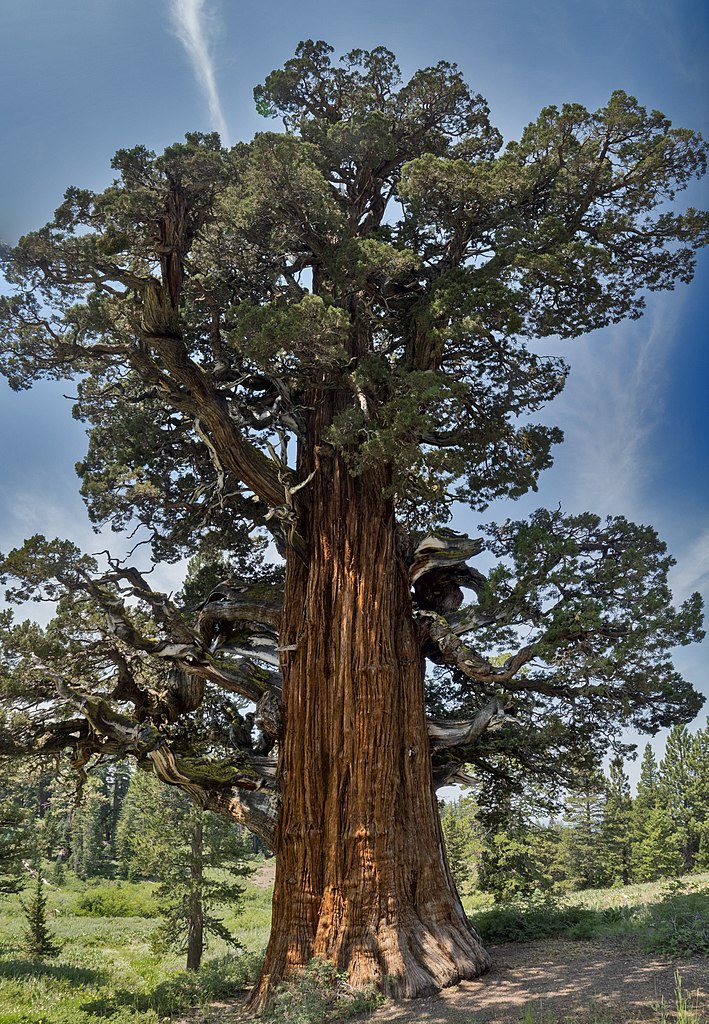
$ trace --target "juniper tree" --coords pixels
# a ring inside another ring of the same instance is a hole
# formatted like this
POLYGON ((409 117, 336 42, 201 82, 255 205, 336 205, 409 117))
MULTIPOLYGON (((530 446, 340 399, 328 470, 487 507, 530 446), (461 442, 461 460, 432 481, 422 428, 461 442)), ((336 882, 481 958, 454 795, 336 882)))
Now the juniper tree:
POLYGON ((43 377, 76 380, 75 414, 89 428, 89 449, 78 470, 93 522, 147 531, 155 559, 175 559, 214 544, 249 571, 222 581, 197 607, 173 602, 126 563, 84 556, 69 544, 35 538, 3 562, 11 597, 58 600, 57 618, 47 627, 4 625, 3 688, 16 714, 1 743, 8 756, 67 750, 80 771, 94 754, 133 756, 207 807, 245 824, 276 850, 277 863, 272 935, 255 1005, 288 973, 318 955, 348 972, 351 984, 420 996, 486 970, 490 960, 464 916, 443 855, 435 787, 465 777, 467 764, 501 788, 530 773, 563 780, 601 757, 621 725, 648 731, 694 716, 702 700, 671 666, 669 649, 701 636, 698 597, 673 610, 666 577, 671 560, 653 530, 616 518, 546 512, 486 527, 479 540, 456 534, 447 526, 454 501, 479 512, 492 498, 515 498, 533 488, 561 435, 532 416, 564 387, 566 366, 526 345, 555 334, 567 339, 642 314, 645 293, 691 280, 696 249, 707 241, 707 215, 673 210, 675 195, 706 168, 704 141, 620 91, 594 113, 577 104, 549 107, 504 149, 484 101, 446 61, 420 71, 405 83, 389 50, 353 51, 337 64, 326 44, 307 42, 255 91, 259 111, 284 125, 225 151, 214 135, 193 134, 158 156, 141 147, 116 153, 116 181, 101 193, 71 187, 51 224, 19 241, 5 272, 16 293, 2 299, 3 369, 15 389, 43 377), (274 539, 285 562, 284 586, 249 554, 247 535, 274 539), (468 562, 485 548, 498 562, 486 576, 468 562), (428 683, 425 662, 441 671, 428 683))

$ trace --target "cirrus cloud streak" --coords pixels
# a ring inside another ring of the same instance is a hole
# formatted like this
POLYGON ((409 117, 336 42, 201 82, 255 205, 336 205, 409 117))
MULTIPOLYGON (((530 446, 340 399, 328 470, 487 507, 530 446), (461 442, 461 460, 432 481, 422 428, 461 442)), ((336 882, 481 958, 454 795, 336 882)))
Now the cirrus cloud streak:
POLYGON ((184 47, 192 67, 196 79, 207 100, 212 127, 219 132, 223 142, 228 143, 228 131, 217 86, 213 57, 210 50, 210 16, 205 0, 170 0, 170 11, 176 35, 184 47))

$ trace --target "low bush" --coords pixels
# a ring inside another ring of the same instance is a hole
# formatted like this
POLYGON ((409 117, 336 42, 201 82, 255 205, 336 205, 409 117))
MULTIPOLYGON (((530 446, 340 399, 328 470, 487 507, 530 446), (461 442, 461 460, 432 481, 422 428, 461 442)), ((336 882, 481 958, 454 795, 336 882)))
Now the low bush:
POLYGON ((198 971, 181 971, 155 987, 149 997, 149 1004, 151 1008, 161 1012, 173 1012, 177 1009, 200 1005, 218 1000, 232 998, 256 982, 263 958, 263 954, 251 953, 242 953, 235 956, 224 956, 204 962, 198 971))
POLYGON ((272 1024, 319 1024, 341 1022, 376 1008, 384 999, 374 991, 370 993, 355 992, 348 984, 345 975, 338 973, 332 964, 316 958, 312 960, 293 980, 281 986, 269 1010, 264 1018, 272 1024))
POLYGON ((695 892, 681 892, 674 889, 667 893, 662 901, 648 908, 649 917, 645 931, 641 938, 641 944, 646 951, 662 953, 672 956, 688 956, 709 954, 709 887, 695 892))
POLYGON ((130 917, 151 918, 159 916, 158 904, 152 893, 140 890, 133 885, 123 887, 120 882, 113 885, 103 885, 91 888, 76 899, 72 908, 73 913, 78 916, 123 918, 130 917))
POLYGON ((530 941, 561 936, 576 940, 584 940, 611 935, 633 936, 645 951, 675 956, 709 955, 709 887, 695 889, 687 888, 685 883, 671 883, 661 892, 661 898, 655 902, 598 908, 559 902, 553 897, 541 893, 527 900, 501 905, 470 915, 471 921, 485 943, 494 944, 530 941))
POLYGON ((472 915, 471 921, 485 943, 496 944, 511 942, 523 942, 563 935, 573 938, 587 938, 596 932, 598 925, 598 914, 591 910, 576 905, 564 906, 551 896, 546 895, 499 906, 472 915))

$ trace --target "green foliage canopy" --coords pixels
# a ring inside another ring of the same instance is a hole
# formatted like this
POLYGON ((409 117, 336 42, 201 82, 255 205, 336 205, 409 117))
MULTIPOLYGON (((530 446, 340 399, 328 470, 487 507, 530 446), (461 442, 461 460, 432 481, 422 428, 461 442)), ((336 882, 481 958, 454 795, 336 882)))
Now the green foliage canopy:
MULTIPOLYGON (((549 108, 504 148, 484 100, 468 88, 455 66, 442 61, 404 81, 389 50, 353 51, 334 64, 329 45, 308 41, 255 91, 258 110, 286 126, 225 150, 216 136, 194 133, 157 155, 140 146, 115 154, 116 180, 101 193, 70 187, 51 224, 23 238, 4 263, 14 294, 0 298, 0 368, 17 390, 44 378, 76 380, 75 415, 89 426, 89 451, 78 467, 93 522, 145 529, 157 560, 218 548, 244 559, 250 536, 272 537, 286 557, 309 558, 300 530, 310 514, 308 485, 320 459, 341 457, 352 475, 380 472, 396 507, 403 551, 413 564, 430 529, 427 573, 413 582, 424 653, 442 670, 428 697, 438 718, 469 715, 473 725, 448 734, 439 722, 433 757, 436 781, 451 780, 466 762, 503 780, 528 770, 565 776, 597 759, 622 724, 652 731, 696 714, 702 699, 672 667, 668 651, 701 636, 699 599, 673 610, 666 578, 671 561, 653 530, 622 520, 539 512, 528 522, 489 526, 484 543, 500 562, 486 580, 464 564, 481 547, 442 529, 456 500, 479 511, 493 498, 519 496, 534 487, 561 432, 531 419, 565 384, 564 362, 537 354, 527 343, 556 334, 568 338, 642 314, 645 293, 692 279, 696 250, 707 242, 709 217, 698 210, 674 211, 676 196, 706 168, 706 143, 621 91, 592 113, 577 104, 549 108), (514 734, 486 727, 511 705, 520 724, 514 734), (316 439, 311 422, 328 395, 334 411, 316 439), (474 603, 461 609, 461 584, 476 593, 474 603), (447 547, 448 570, 430 553, 447 547)), ((1 748, 6 754, 69 748, 78 767, 99 748, 160 763, 163 777, 191 788, 205 806, 246 814, 233 789, 247 790, 248 814, 272 816, 273 769, 265 760, 278 734, 277 716, 256 709, 269 742, 257 749, 237 706, 222 708, 218 689, 252 701, 278 700, 277 656, 278 580, 269 577, 271 597, 253 587, 258 557, 238 600, 231 591, 200 610, 206 632, 195 627, 193 611, 152 590, 144 578, 109 557, 105 570, 66 543, 35 538, 2 562, 12 599, 60 599, 57 619, 45 630, 4 620, 0 673, 11 720, 1 748), (57 713, 53 722, 37 721, 49 702, 57 713), (240 628, 222 628, 227 609, 240 628)))

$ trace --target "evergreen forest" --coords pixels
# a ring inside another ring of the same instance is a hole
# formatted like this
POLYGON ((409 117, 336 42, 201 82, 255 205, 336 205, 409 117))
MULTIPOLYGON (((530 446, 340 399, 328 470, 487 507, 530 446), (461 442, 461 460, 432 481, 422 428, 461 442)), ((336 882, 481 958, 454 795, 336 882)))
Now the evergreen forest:
MULTIPOLYGON (((709 726, 692 731, 677 725, 668 734, 664 755, 658 760, 650 743, 642 753, 635 796, 628 778, 629 763, 615 757, 606 770, 578 776, 576 787, 557 794, 531 780, 498 800, 481 781, 461 790, 458 798, 439 802, 449 864, 461 895, 487 894, 502 904, 541 893, 558 893, 623 886, 709 871, 709 726)), ((21 778, 6 775, 0 787, 0 814, 4 830, 0 846, 0 892, 13 893, 30 883, 29 867, 38 857, 49 880, 61 888, 69 874, 84 882, 102 879, 168 881, 168 888, 179 888, 179 872, 189 873, 189 856, 174 857, 189 846, 195 815, 202 819, 206 864, 244 875, 270 853, 258 837, 211 814, 202 814, 181 792, 159 785, 155 779, 119 760, 93 768, 78 788, 74 776, 58 776, 50 770, 21 778), (175 861, 166 874, 170 851, 175 861)))

